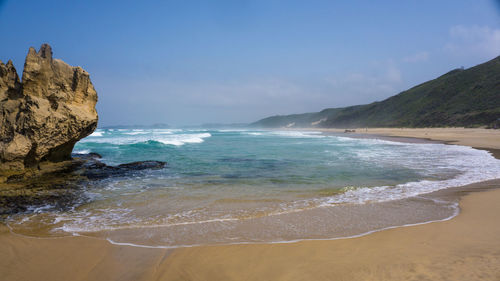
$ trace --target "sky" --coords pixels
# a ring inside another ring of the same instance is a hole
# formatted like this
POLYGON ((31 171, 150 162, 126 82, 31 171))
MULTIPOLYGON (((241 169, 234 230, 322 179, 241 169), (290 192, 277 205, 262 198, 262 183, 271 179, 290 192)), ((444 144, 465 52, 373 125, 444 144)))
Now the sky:
POLYGON ((178 126, 208 123, 229 123, 252 122, 272 115, 320 111, 325 108, 340 107, 379 101, 459 67, 471 67, 500 55, 500 1, 488 0, 325 1, 225 0, 200 1, 180 0, 149 1, 57 0, 32 1, 28 0, 0 0, 0 61, 12 59, 20 75, 29 46, 38 48, 44 43, 50 43, 55 56, 72 65, 82 66, 90 75, 98 94, 99 126, 165 123, 178 126))

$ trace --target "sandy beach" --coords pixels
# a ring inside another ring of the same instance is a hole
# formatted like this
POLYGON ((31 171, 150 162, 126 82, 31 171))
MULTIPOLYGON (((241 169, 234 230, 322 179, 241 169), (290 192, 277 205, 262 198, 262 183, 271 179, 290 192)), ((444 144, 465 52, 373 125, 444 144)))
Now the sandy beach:
MULTIPOLYGON (((351 135, 364 135, 364 134, 385 136, 403 138, 418 138, 438 141, 453 144, 464 145, 477 148, 492 149, 500 149, 500 130, 476 128, 357 128, 355 133, 346 134, 346 136, 351 135)), ((345 129, 316 129, 319 131, 326 132, 343 133, 345 129)))
MULTIPOLYGON (((170 250, 113 245, 105 240, 85 237, 35 238, 16 235, 3 225, 0 229, 0 280, 500 280, 500 224, 498 218, 500 211, 500 179, 453 189, 448 191, 460 196, 460 215, 450 220, 384 230, 360 237, 334 240, 301 241, 295 243, 240 245, 203 246, 170 250)), ((416 137, 493 150, 500 149, 500 131, 480 129, 434 129, 358 129, 356 133, 382 135, 394 137, 416 137)))

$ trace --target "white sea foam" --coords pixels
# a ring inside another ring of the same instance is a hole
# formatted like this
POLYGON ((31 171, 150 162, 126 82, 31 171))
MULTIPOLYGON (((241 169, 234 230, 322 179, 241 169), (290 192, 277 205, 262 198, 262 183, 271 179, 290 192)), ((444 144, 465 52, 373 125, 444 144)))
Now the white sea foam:
MULTIPOLYGON (((420 181, 412 181, 392 186, 364 187, 360 186, 345 188, 345 192, 334 196, 298 200, 281 204, 263 212, 270 216, 302 211, 304 209, 344 204, 363 204, 369 202, 381 202, 406 198, 446 188, 465 185, 486 180, 500 178, 500 162, 485 150, 477 150, 469 147, 438 144, 416 144, 367 139, 354 139, 345 137, 323 136, 320 132, 272 131, 243 131, 242 134, 252 135, 273 136, 277 138, 313 138, 322 145, 320 151, 326 154, 344 153, 362 163, 369 163, 373 169, 380 167, 402 167, 415 172, 420 181), (439 177, 434 176, 437 170, 439 177), (436 180, 427 180, 432 177, 436 180)), ((86 209, 76 212, 62 214, 53 221, 63 225, 57 229, 68 232, 83 232, 132 228, 140 228, 195 224, 240 220, 241 216, 236 214, 232 217, 225 213, 215 212, 211 213, 203 210, 184 212, 163 213, 157 217, 153 218, 142 215, 132 209, 123 208, 119 205, 114 205, 110 208, 104 208, 100 211, 93 209, 86 209)), ((128 144, 154 141, 169 145, 180 146, 189 143, 200 143, 212 136, 209 132, 163 130, 165 131, 145 130, 146 134, 122 134, 128 132, 144 132, 128 130, 113 136, 109 134, 99 138, 90 138, 83 140, 90 142, 103 142, 117 144, 128 144)), ((105 188, 96 192, 120 192, 120 197, 138 193, 129 192, 121 185, 105 188)), ((201 194, 206 191, 196 189, 201 194)), ((144 188, 138 192, 144 192, 144 188)))
POLYGON ((152 130, 152 133, 157 134, 169 134, 180 133, 183 131, 180 129, 156 129, 152 130))
POLYGON ((125 132, 122 134, 131 135, 136 135, 149 134, 149 132, 141 131, 134 131, 130 132, 125 132))
POLYGON ((309 131, 269 131, 270 134, 284 137, 301 138, 322 138, 326 137, 321 133, 323 132, 309 131))
POLYGON ((89 149, 85 149, 83 150, 76 150, 72 152, 75 154, 89 154, 91 151, 89 149))
POLYGON ((38 206, 29 206, 27 209, 28 212, 37 213, 41 213, 51 209, 55 207, 54 205, 48 204, 44 204, 46 205, 38 206))
POLYGON ((203 143, 205 139, 211 137, 211 133, 184 133, 176 134, 172 131, 168 131, 122 131, 120 135, 111 136, 107 136, 99 138, 86 138, 80 141, 82 143, 106 143, 118 145, 123 145, 140 143, 144 143, 149 141, 153 141, 168 145, 181 146, 185 144, 203 143))
POLYGON ((221 132, 240 132, 245 135, 264 136, 284 137, 297 138, 323 138, 326 136, 321 133, 323 132, 311 131, 275 131, 273 130, 259 131, 237 130, 218 130, 221 132))
POLYGON ((165 136, 154 138, 153 140, 166 144, 178 146, 183 145, 187 143, 203 143, 205 138, 211 137, 211 133, 201 133, 199 134, 182 134, 165 136))
MULTIPOLYGON (((500 178, 500 160, 496 159, 487 151, 474 149, 470 147, 462 146, 452 146, 441 144, 405 144, 408 146, 418 148, 421 153, 417 158, 418 164, 424 166, 421 168, 428 171, 432 171, 437 168, 449 168, 458 172, 458 175, 446 180, 424 180, 399 184, 395 186, 385 186, 358 188, 348 190, 341 194, 324 199, 323 205, 350 203, 382 202, 406 198, 447 188, 466 185, 483 181, 500 178), (432 155, 442 155, 438 162, 436 158, 428 157, 432 155), (446 154, 438 152, 446 151, 446 154)), ((382 153, 376 153, 370 154, 369 152, 364 154, 358 155, 360 158, 381 157, 382 153)), ((411 166, 417 163, 408 160, 406 161, 399 161, 398 165, 407 165, 411 166)), ((388 161, 393 156, 390 151, 386 151, 388 159, 381 159, 381 161, 388 161)))
POLYGON ((97 131, 95 131, 89 136, 92 137, 99 137, 103 136, 103 132, 101 131, 95 130, 97 131))
MULTIPOLYGON (((399 225, 384 227, 353 235, 328 238, 307 238, 286 240, 268 241, 262 241, 256 242, 252 241, 228 242, 224 243, 224 245, 246 245, 279 244, 289 244, 296 243, 304 241, 327 241, 342 240, 361 237, 369 235, 375 233, 387 230, 394 229, 402 227, 408 227, 429 224, 437 222, 442 222, 450 220, 457 216, 459 213, 459 209, 458 204, 453 204, 453 210, 454 210, 453 214, 449 216, 442 219, 433 220, 415 223, 399 225)), ((121 246, 127 246, 139 248, 160 249, 168 249, 189 248, 193 247, 206 246, 211 244, 209 243, 190 244, 176 245, 149 245, 133 243, 123 242, 119 242, 115 241, 110 238, 105 239, 111 244, 121 246)), ((79 234, 74 234, 75 236, 79 236, 79 234)))
MULTIPOLYGON (((445 180, 423 180, 409 182, 392 186, 362 187, 354 187, 346 188, 345 192, 334 196, 300 200, 282 205, 268 215, 277 215, 285 213, 299 211, 313 206, 317 207, 341 204, 363 204, 369 202, 382 202, 406 198, 451 187, 460 186, 483 181, 500 178, 500 160, 494 158, 489 152, 462 146, 453 146, 441 144, 403 144, 377 140, 360 139, 353 142, 367 145, 367 149, 360 151, 353 150, 359 159, 377 164, 380 159, 380 165, 390 163, 395 157, 399 158, 392 164, 401 166, 408 165, 408 168, 421 169, 425 179, 425 174, 437 169, 450 168, 453 172, 452 177, 445 180), (412 151, 416 150, 420 152, 405 156, 404 150, 412 151), (394 143, 398 145, 397 149, 399 153, 395 155, 394 143), (390 146, 379 146, 384 143, 390 146)), ((162 143, 177 145, 190 142, 202 142, 204 137, 210 137, 209 132, 199 134, 185 134, 175 135, 176 139, 162 139, 162 143)), ((107 230, 108 224, 101 224, 100 226, 107 230)), ((199 222, 188 220, 186 224, 199 222)), ((97 226, 92 222, 81 226, 90 225, 97 226)), ((214 220, 229 219, 225 218, 213 218, 214 220)), ((128 220, 125 215, 122 219, 128 220)), ((162 225, 171 225, 167 223, 162 225)), ((114 214, 118 216, 122 214, 114 214)))

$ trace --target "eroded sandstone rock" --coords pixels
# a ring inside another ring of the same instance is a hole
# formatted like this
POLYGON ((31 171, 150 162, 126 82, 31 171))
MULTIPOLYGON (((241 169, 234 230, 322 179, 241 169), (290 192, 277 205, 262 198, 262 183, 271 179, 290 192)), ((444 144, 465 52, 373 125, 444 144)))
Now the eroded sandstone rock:
POLYGON ((71 159, 71 152, 76 142, 92 133, 97 126, 98 117, 95 107, 97 100, 97 94, 90 80, 89 74, 80 67, 73 67, 58 59, 53 59, 51 47, 47 44, 43 44, 37 53, 34 48, 30 48, 26 58, 21 83, 11 60, 5 64, 0 61, 0 171, 22 170, 28 168, 36 168, 42 161, 58 162, 71 159))

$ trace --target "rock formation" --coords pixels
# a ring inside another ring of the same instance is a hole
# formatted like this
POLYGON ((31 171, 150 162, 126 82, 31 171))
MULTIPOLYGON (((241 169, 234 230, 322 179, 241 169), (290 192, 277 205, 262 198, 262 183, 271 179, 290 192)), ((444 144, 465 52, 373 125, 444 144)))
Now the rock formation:
POLYGON ((29 168, 37 168, 40 162, 58 162, 71 159, 71 152, 76 142, 92 133, 97 126, 98 117, 95 107, 97 100, 97 94, 90 80, 88 73, 80 67, 73 67, 58 59, 53 59, 51 47, 47 44, 43 44, 37 53, 34 48, 30 48, 27 55, 21 82, 15 68, 10 60, 5 64, 0 61, 0 171, 17 171, 29 168))
POLYGON ((156 170, 165 168, 168 163, 159 161, 142 161, 123 164, 115 166, 110 166, 100 161, 101 156, 96 153, 90 153, 88 154, 79 154, 71 161, 66 161, 58 163, 43 162, 39 164, 44 172, 34 177, 27 177, 23 174, 13 175, 6 179, 4 184, 0 183, 0 220, 6 215, 32 212, 42 207, 51 206, 58 210, 69 210, 82 203, 82 192, 86 189, 88 181, 97 181, 110 178, 127 176, 142 177, 146 175, 149 170, 156 170), (47 166, 59 166, 57 170, 47 171, 47 166))

